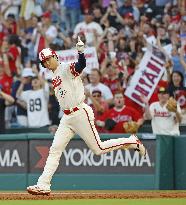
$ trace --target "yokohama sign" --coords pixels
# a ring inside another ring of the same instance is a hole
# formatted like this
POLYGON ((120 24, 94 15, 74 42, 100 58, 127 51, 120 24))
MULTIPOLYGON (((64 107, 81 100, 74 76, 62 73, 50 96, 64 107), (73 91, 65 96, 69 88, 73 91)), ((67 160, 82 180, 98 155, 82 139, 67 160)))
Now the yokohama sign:
MULTIPOLYGON (((60 164, 57 170, 57 173, 61 172, 66 173, 127 173, 137 173, 152 174, 154 173, 155 151, 155 140, 149 140, 143 141, 148 150, 147 157, 145 158, 140 156, 138 152, 119 150, 113 151, 109 153, 99 156, 94 155, 90 149, 86 145, 83 141, 79 140, 72 140, 62 155, 61 159, 60 164)), ((49 149, 51 143, 50 141, 36 140, 30 142, 30 155, 29 153, 30 159, 30 172, 33 173, 42 171, 46 161, 48 155, 49 149)))

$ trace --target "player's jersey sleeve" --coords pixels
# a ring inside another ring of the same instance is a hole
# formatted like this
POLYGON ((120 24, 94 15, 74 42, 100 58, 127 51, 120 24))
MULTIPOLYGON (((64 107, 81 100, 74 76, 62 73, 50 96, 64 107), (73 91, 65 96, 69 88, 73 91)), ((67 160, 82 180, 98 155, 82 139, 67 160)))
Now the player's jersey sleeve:
POLYGON ((61 63, 62 69, 62 73, 68 77, 72 78, 73 76, 73 78, 78 76, 81 74, 79 73, 75 70, 75 62, 73 63, 61 63))

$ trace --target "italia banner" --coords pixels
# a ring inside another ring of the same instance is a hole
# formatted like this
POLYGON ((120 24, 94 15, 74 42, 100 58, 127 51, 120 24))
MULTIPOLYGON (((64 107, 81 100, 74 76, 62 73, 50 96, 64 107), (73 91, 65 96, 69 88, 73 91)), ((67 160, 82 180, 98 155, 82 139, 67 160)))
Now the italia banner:
POLYGON ((125 95, 140 105, 144 107, 144 105, 141 99, 141 95, 145 96, 149 100, 154 91, 165 70, 164 63, 165 65, 166 59, 166 55, 158 48, 154 46, 149 44, 145 53, 140 63, 138 68, 132 78, 125 92, 125 95))

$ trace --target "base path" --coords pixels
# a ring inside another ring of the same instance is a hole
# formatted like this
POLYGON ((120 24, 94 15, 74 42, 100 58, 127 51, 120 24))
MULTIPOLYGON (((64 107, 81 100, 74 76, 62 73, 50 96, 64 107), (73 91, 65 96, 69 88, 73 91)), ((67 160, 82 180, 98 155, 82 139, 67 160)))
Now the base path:
POLYGON ((0 192, 0 200, 45 200, 70 199, 131 199, 152 198, 186 198, 186 191, 66 191, 62 192, 53 192, 48 196, 37 196, 31 195, 25 192, 3 192, 5 193, 0 192))

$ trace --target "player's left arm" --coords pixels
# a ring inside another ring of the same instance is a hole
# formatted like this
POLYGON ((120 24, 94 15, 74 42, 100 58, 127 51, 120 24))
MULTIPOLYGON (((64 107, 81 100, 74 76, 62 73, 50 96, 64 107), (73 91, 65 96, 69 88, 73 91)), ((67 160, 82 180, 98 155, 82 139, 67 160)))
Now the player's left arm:
POLYGON ((71 64, 70 67, 71 72, 75 77, 79 75, 80 73, 81 75, 81 73, 86 66, 86 60, 84 54, 85 45, 84 44, 81 40, 79 36, 78 37, 78 43, 76 44, 76 48, 78 52, 79 58, 78 57, 78 62, 71 64))
POLYGON ((79 55, 78 62, 75 63, 75 70, 78 74, 82 74, 81 73, 86 66, 86 60, 84 54, 85 53, 78 53, 79 55))

